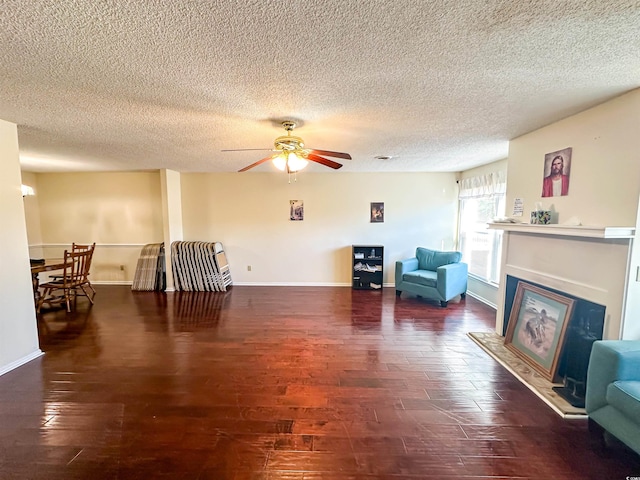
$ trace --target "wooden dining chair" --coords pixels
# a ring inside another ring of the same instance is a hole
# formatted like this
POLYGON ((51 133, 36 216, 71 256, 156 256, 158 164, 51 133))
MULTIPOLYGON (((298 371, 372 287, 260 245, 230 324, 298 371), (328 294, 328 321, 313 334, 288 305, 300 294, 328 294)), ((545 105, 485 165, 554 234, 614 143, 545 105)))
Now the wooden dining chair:
MULTIPOLYGON (((71 312, 71 304, 75 305, 78 288, 85 292, 83 285, 86 285, 86 280, 88 269, 93 251, 89 250, 72 252, 65 250, 64 255, 64 265, 63 272, 60 278, 40 285, 43 291, 38 301, 36 310, 39 314, 44 303, 50 306, 66 304, 66 308, 67 312, 71 312)), ((93 298, 87 295, 91 303, 93 304, 93 298)))
MULTIPOLYGON (((92 304, 94 303, 94 299, 96 292, 89 280, 90 269, 95 248, 95 242, 91 244, 80 244, 73 242, 71 250, 73 252, 90 252, 90 256, 86 264, 86 269, 83 280, 76 289, 76 293, 87 297, 92 304)), ((64 274, 56 274, 49 277, 54 280, 60 280, 64 274)))

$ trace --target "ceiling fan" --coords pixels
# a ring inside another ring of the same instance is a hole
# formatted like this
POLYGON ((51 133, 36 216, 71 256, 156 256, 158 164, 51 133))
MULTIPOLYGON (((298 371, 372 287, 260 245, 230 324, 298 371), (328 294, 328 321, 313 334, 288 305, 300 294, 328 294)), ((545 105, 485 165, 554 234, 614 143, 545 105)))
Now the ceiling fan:
MULTIPOLYGON (((261 164, 271 160, 278 169, 290 173, 295 173, 301 170, 307 165, 309 160, 337 170, 343 166, 340 163, 324 158, 325 156, 343 159, 351 159, 352 157, 347 153, 305 148, 303 139, 297 136, 290 134, 297 125, 292 121, 283 121, 282 125, 288 134, 278 137, 274 141, 274 147, 271 151, 275 153, 239 170, 239 172, 244 172, 261 164)), ((265 149, 234 149, 230 150, 221 150, 224 152, 234 151, 267 150, 265 149)))

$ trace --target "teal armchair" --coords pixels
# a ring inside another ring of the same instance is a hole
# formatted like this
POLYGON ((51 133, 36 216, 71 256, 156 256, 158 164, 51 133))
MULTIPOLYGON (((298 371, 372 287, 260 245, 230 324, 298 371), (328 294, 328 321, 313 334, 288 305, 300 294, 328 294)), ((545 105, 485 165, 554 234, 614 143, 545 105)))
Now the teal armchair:
POLYGON ((594 342, 591 352, 587 375, 586 396, 586 409, 590 422, 594 422, 640 455, 640 340, 601 340, 594 342))
POLYGON ((396 261, 395 278, 396 295, 400 296, 402 292, 405 292, 431 299, 439 300, 442 307, 446 307, 449 300, 460 294, 463 299, 466 295, 468 274, 468 267, 466 263, 461 262, 461 253, 454 251, 439 251, 418 247, 416 251, 416 256, 408 259, 396 261))

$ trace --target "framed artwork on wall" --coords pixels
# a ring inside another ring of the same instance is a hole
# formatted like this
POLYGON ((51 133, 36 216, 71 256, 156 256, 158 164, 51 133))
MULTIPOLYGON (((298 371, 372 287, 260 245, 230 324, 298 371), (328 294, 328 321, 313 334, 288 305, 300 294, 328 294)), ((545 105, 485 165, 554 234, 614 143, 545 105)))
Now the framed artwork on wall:
POLYGON ((302 221, 304 218, 304 202, 301 200, 290 200, 290 221, 302 221))
POLYGON ((574 307, 574 300, 527 283, 519 280, 516 291, 505 337, 505 347, 511 351, 535 369, 546 379, 553 382, 557 372, 558 364, 568 323, 574 307))
POLYGON ((372 202, 370 205, 370 223, 384 223, 384 202, 372 202))
POLYGON ((568 147, 561 150, 545 154, 543 182, 542 193, 542 197, 564 196, 568 195, 571 166, 572 148, 568 147))

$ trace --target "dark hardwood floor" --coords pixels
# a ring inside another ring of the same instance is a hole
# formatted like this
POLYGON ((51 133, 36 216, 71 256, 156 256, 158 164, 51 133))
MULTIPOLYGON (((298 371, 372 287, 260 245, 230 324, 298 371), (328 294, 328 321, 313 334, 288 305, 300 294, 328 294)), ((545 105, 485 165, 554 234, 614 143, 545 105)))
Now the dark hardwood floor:
POLYGON ((326 287, 233 287, 228 293, 132 293, 128 287, 98 286, 95 306, 90 309, 86 298, 79 298, 77 313, 45 312, 40 330, 42 357, 0 377, 0 479, 254 479, 258 480, 455 479, 621 479, 640 475, 640 458, 617 446, 605 449, 583 420, 564 420, 466 337, 467 332, 493 330, 494 311, 470 297, 443 310, 437 303, 410 297, 396 299, 394 290, 366 291, 326 287))

